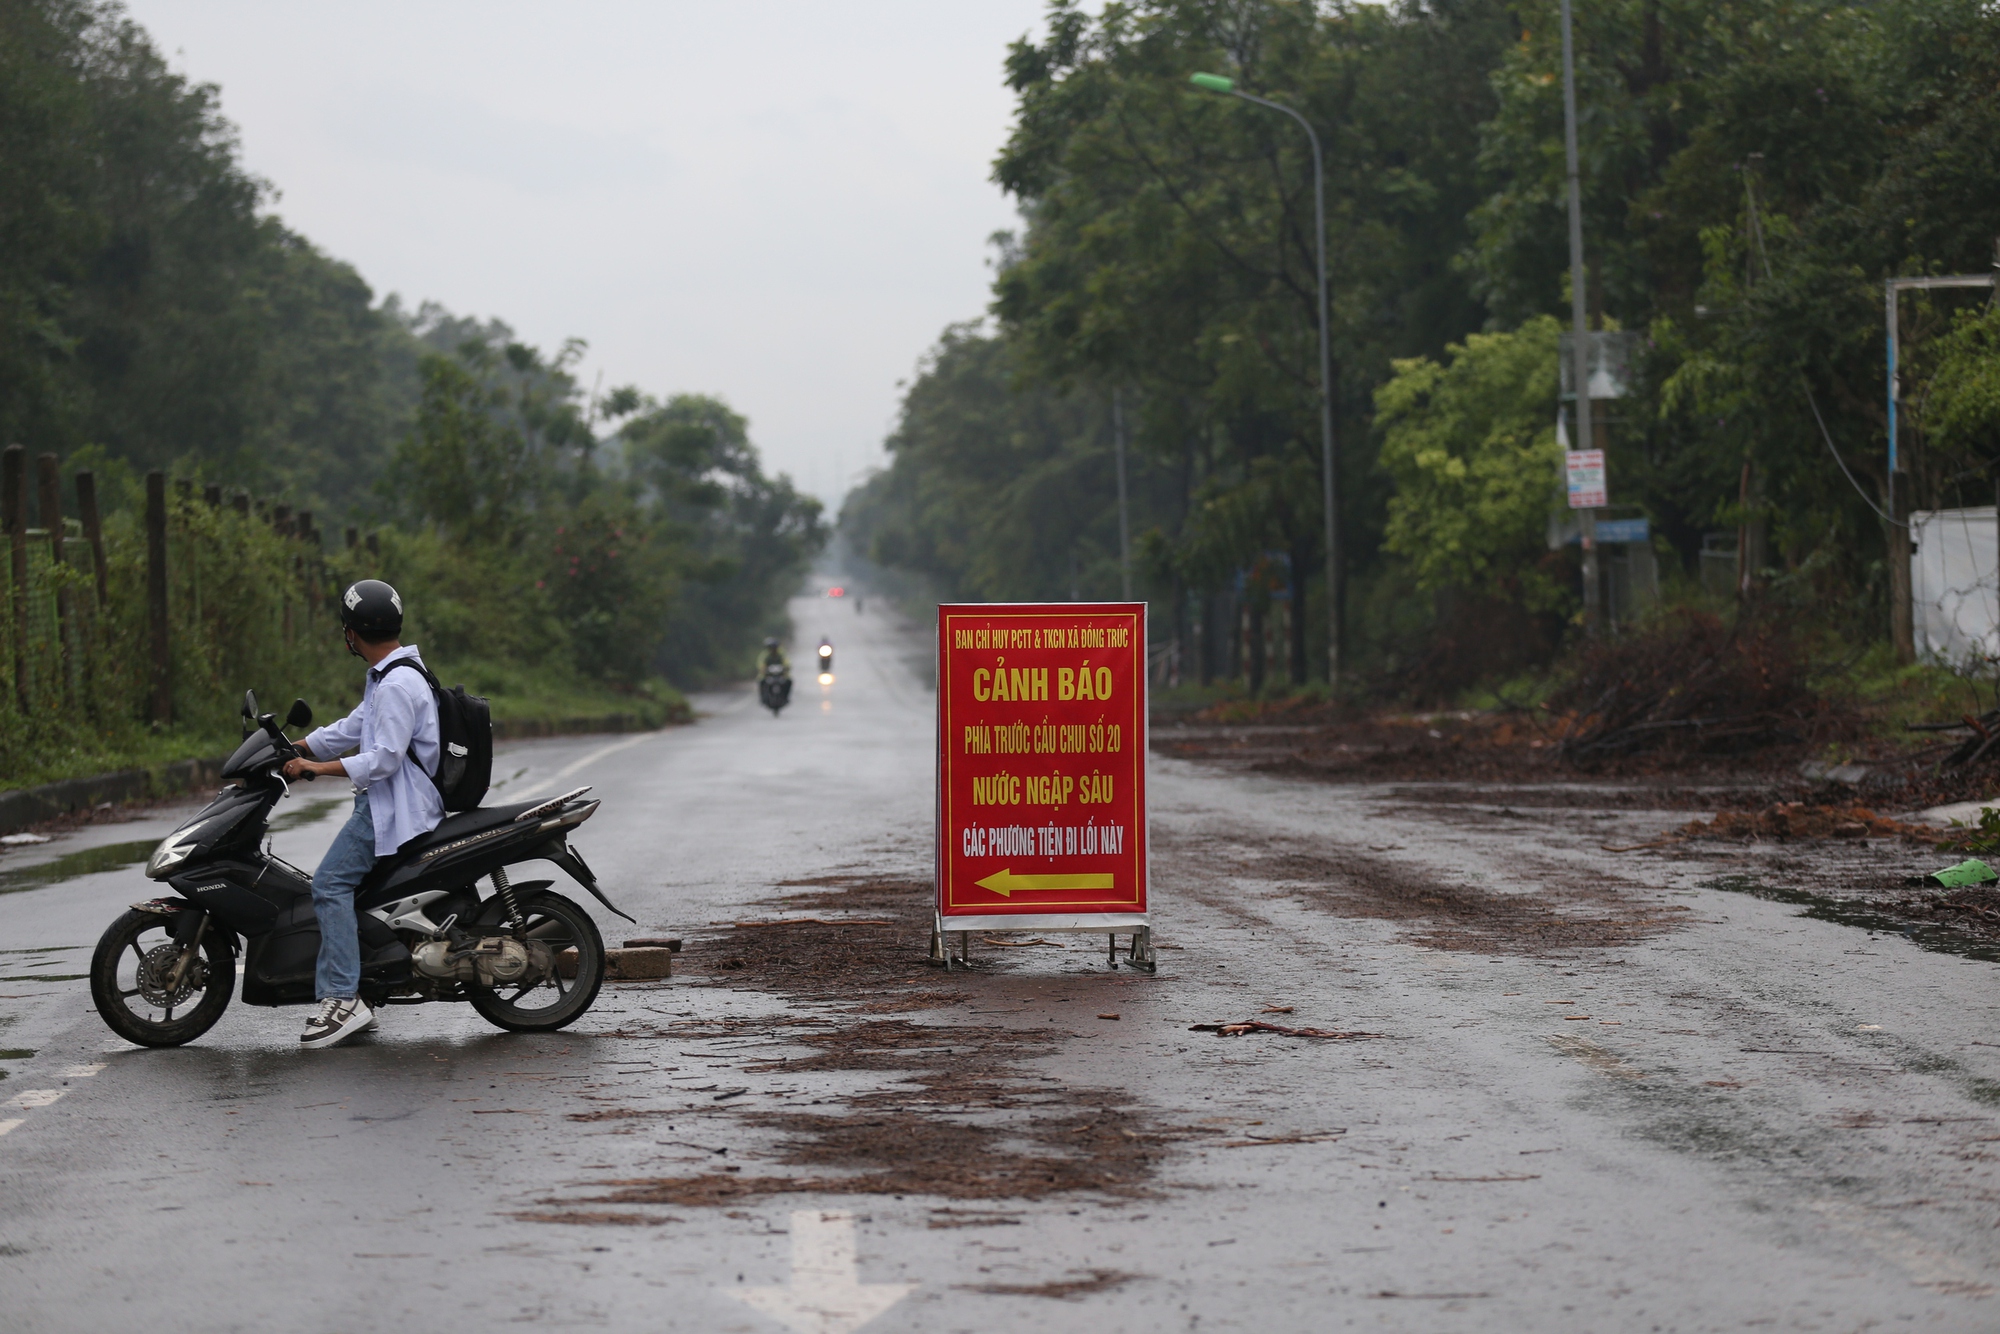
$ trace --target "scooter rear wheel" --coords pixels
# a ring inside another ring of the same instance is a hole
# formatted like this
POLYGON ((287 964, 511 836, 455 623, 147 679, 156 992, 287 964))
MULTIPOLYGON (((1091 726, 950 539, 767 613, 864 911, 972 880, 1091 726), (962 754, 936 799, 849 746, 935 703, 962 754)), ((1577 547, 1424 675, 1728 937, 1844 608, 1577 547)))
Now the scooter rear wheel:
POLYGON ((473 982, 465 985, 466 998, 482 1016, 500 1028, 521 1032, 546 1032, 563 1028, 587 1011, 600 990, 606 970, 605 946, 592 918, 582 907, 564 896, 544 891, 523 898, 520 903, 529 938, 545 942, 561 957, 567 951, 575 951, 574 976, 564 977, 559 967, 556 976, 527 987, 505 985, 490 989, 473 982))
POLYGON ((236 978, 234 957, 225 934, 218 934, 212 924, 198 954, 175 984, 172 974, 182 954, 172 943, 171 916, 131 909, 115 920, 100 939, 91 962, 90 985, 94 1005, 108 1026, 121 1037, 147 1047, 180 1046, 201 1036, 218 1021, 230 1001, 236 978))

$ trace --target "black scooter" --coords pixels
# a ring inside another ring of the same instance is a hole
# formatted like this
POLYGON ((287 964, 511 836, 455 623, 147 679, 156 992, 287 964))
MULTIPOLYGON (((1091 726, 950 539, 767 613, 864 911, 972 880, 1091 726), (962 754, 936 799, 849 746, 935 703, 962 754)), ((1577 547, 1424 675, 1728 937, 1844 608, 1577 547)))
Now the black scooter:
MULTIPOLYGON (((621 918, 567 839, 599 806, 585 787, 545 801, 486 807, 448 816, 436 829, 377 862, 355 895, 362 959, 361 996, 372 1006, 463 1000, 501 1029, 550 1032, 572 1023, 594 1003, 605 974, 604 944, 590 915, 571 899, 550 891, 553 880, 510 881, 507 867, 535 859, 555 864, 621 918)), ((243 1002, 269 1006, 312 1004, 320 934, 308 875, 269 852, 264 838, 272 810, 291 791, 280 770, 300 753, 270 714, 258 715, 254 694, 245 692, 246 738, 221 770, 225 785, 213 801, 159 844, 145 871, 175 893, 133 905, 110 926, 97 945, 89 973, 94 1004, 110 1029, 132 1042, 160 1048, 188 1043, 214 1026, 228 1004, 241 963, 243 1002)), ((285 720, 295 730, 311 724, 311 709, 300 699, 285 720)))
POLYGON ((771 710, 775 719, 789 702, 793 683, 788 669, 776 662, 767 666, 759 682, 759 698, 763 706, 771 710))

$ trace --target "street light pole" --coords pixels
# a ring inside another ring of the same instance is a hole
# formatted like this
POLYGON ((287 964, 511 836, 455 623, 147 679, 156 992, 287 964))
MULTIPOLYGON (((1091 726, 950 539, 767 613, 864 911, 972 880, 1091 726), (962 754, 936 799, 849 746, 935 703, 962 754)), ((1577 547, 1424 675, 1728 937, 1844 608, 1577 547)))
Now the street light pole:
POLYGON ((1122 594, 1125 601, 1130 602, 1132 597, 1126 459, 1126 434, 1122 406, 1122 393, 1117 387, 1112 390, 1112 411, 1117 485, 1119 552, 1122 594))
MULTIPOLYGON (((1569 245, 1572 286, 1573 356, 1577 435, 1573 450, 1590 450, 1596 445, 1592 433, 1589 382, 1590 340, 1587 318, 1587 278, 1584 259, 1571 12, 1571 0, 1561 0, 1561 35, 1569 245)), ((1580 516, 1586 631, 1595 634, 1599 628, 1600 608, 1595 508, 1584 508, 1580 516)))
POLYGON ((1307 118, 1286 105, 1240 91, 1228 77, 1196 72, 1190 82, 1206 90, 1227 94, 1292 117, 1305 131, 1312 146, 1315 194, 1315 227, 1324 517, 1328 616, 1328 677, 1330 688, 1339 684, 1343 656, 1345 590, 1344 567, 1339 544, 1337 463, 1338 449, 1334 426, 1325 245, 1326 236, 1323 156, 1319 138, 1307 118))

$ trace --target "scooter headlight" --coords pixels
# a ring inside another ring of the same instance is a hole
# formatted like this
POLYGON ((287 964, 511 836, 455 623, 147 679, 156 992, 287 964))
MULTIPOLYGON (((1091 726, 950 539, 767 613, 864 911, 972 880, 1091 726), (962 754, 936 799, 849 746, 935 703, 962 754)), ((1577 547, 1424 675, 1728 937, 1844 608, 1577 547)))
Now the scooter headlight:
POLYGON ((153 879, 163 879, 175 868, 185 861, 196 849, 204 824, 198 824, 177 832, 161 842, 148 862, 145 875, 153 879))

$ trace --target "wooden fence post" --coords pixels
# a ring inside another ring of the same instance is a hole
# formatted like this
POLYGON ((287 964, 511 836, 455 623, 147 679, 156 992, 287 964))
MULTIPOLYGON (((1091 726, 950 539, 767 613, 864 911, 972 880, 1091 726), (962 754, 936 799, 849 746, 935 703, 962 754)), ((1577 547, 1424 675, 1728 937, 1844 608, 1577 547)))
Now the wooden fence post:
POLYGON ((148 609, 151 655, 151 695, 150 716, 153 722, 163 725, 172 724, 172 713, 167 552, 167 509, 166 478, 164 472, 154 471, 147 474, 145 519, 148 562, 148 609))
POLYGON ((104 542, 93 471, 81 470, 76 474, 75 481, 83 536, 91 551, 95 580, 96 608, 100 615, 108 608, 108 577, 104 542))
POLYGON ((52 565, 56 570, 56 592, 57 634, 62 692, 66 698, 72 696, 74 663, 71 642, 73 612, 69 590, 60 581, 60 568, 66 564, 64 521, 61 512, 61 493, 58 455, 46 451, 37 457, 38 505, 41 523, 48 535, 52 565))
POLYGON ((26 541, 26 451, 21 445, 12 445, 0 452, 0 508, 10 548, 14 683, 18 705, 24 717, 31 712, 30 686, 27 663, 27 581, 28 561, 26 541))

